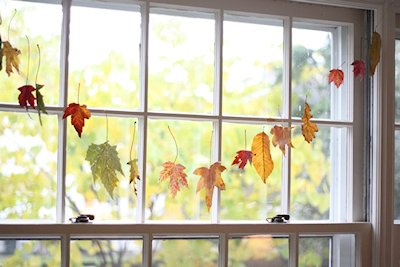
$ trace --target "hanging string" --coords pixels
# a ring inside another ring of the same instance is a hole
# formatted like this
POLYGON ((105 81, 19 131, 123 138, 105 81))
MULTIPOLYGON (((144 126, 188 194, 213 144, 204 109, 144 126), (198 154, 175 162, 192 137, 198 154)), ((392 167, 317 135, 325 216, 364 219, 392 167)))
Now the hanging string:
POLYGON ((245 137, 244 142, 245 146, 245 150, 247 150, 247 137, 246 130, 244 130, 244 135, 245 137))
POLYGON ((136 133, 136 123, 137 123, 135 120, 134 124, 134 128, 132 140, 130 150, 130 161, 132 161, 132 154, 134 142, 136 133))
POLYGON ((38 54, 38 66, 35 79, 35 86, 37 85, 37 81, 40 67, 41 63, 41 57, 40 48, 39 44, 37 44, 38 54))
POLYGON ((15 16, 17 12, 17 9, 14 9, 14 11, 9 23, 8 28, 7 37, 9 42, 10 37, 9 39, 10 32, 10 29, 11 23, 15 16))
POLYGON ((179 151, 178 147, 177 142, 168 124, 168 129, 174 141, 176 149, 176 156, 173 163, 175 164, 178 157, 179 151))
POLYGON ((26 85, 28 85, 29 72, 30 58, 30 42, 28 36, 25 36, 27 40, 28 45, 27 54, 27 68, 26 81, 26 85))
POLYGON ((108 136, 108 116, 106 111, 105 110, 106 122, 106 141, 108 142, 109 141, 108 136))
POLYGON ((212 148, 213 134, 214 130, 213 128, 211 132, 210 145, 210 166, 212 162, 212 148))

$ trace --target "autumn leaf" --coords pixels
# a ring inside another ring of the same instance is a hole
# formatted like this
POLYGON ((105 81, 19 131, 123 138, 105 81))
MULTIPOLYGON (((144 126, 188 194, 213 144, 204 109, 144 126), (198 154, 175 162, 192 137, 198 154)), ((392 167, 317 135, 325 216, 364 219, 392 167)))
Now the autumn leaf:
POLYGON ((231 165, 239 164, 238 168, 241 169, 242 169, 246 166, 247 162, 252 163, 252 155, 253 155, 251 151, 245 150, 241 150, 236 152, 237 154, 234 159, 231 165))
POLYGON ((117 171, 123 175, 124 175, 121 166, 117 151, 116 150, 116 146, 111 146, 108 141, 104 143, 99 145, 95 144, 91 144, 88 148, 85 160, 89 161, 90 163, 93 178, 95 183, 99 179, 100 179, 112 199, 113 197, 113 192, 119 181, 117 177, 117 171))
POLYGON ((6 73, 7 73, 9 77, 12 72, 13 74, 13 67, 19 74, 19 60, 18 56, 22 53, 17 49, 12 47, 10 43, 6 41, 2 43, 3 45, 2 49, 0 50, 1 52, 1 58, 4 56, 6 59, 6 73))
POLYGON ((205 191, 205 199, 208 210, 210 210, 212 203, 212 198, 213 194, 214 186, 218 187, 221 190, 225 190, 225 184, 222 178, 221 173, 226 169, 220 162, 216 162, 209 167, 211 168, 204 167, 200 167, 194 170, 193 174, 201 176, 197 184, 196 192, 201 191, 204 187, 205 191))
POLYGON ((271 129, 270 133, 273 135, 272 139, 272 143, 276 148, 277 144, 284 155, 285 155, 285 145, 287 145, 290 147, 294 148, 293 143, 292 145, 290 136, 291 128, 292 127, 285 127, 276 125, 271 129))
POLYGON ((381 40, 381 37, 379 33, 375 32, 373 32, 371 44, 370 49, 370 74, 371 76, 374 75, 375 71, 377 66, 380 61, 381 40))
POLYGON ((84 119, 88 119, 92 116, 91 115, 90 111, 87 109, 86 105, 81 105, 74 103, 70 103, 69 105, 64 111, 63 119, 64 119, 70 115, 71 115, 71 123, 74 127, 77 132, 79 137, 81 137, 82 130, 84 126, 84 119))
POLYGON ((339 69, 331 69, 329 73, 329 83, 333 82, 338 89, 343 82, 344 76, 344 75, 343 71, 339 69))
POLYGON ((303 121, 302 128, 302 133, 306 141, 309 143, 315 138, 315 133, 318 132, 318 128, 316 124, 310 121, 311 118, 313 117, 311 113, 311 109, 308 103, 306 101, 304 111, 302 118, 302 123, 303 121))
POLYGON ((362 80, 366 73, 366 69, 365 64, 363 60, 356 60, 351 64, 353 67, 353 72, 355 77, 359 78, 359 80, 362 80))
POLYGON ((183 165, 174 163, 169 161, 162 163, 162 166, 165 168, 161 171, 160 176, 160 182, 165 180, 169 180, 169 187, 172 197, 175 197, 178 191, 180 191, 180 186, 183 186, 188 187, 188 183, 186 178, 187 176, 185 172, 184 171, 185 167, 183 165))
POLYGON ((42 126, 41 113, 42 112, 46 114, 47 114, 46 108, 44 103, 43 96, 39 90, 44 87, 44 85, 36 84, 36 90, 35 88, 37 104, 37 109, 40 123, 42 126))
POLYGON ((274 164, 271 157, 270 150, 270 143, 268 135, 263 132, 258 134, 253 138, 252 149, 253 156, 252 158, 254 167, 264 183, 266 183, 266 180, 271 173, 274 167, 274 164))
POLYGON ((20 87, 17 89, 21 92, 20 93, 18 97, 19 103, 21 107, 26 107, 24 108, 28 109, 28 104, 33 108, 35 108, 35 98, 32 93, 35 89, 33 86, 29 85, 25 85, 20 87))
POLYGON ((135 195, 136 193, 137 195, 136 182, 141 179, 140 178, 138 168, 138 163, 137 165, 138 159, 134 159, 132 160, 131 160, 126 164, 130 165, 130 179, 129 184, 133 183, 135 195))

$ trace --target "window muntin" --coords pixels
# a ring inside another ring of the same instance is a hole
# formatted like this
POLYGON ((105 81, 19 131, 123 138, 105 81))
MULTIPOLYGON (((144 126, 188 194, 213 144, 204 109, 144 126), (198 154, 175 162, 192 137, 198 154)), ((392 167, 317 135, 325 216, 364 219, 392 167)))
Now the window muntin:
MULTIPOLYGON (((400 40, 396 40, 395 43, 395 102, 396 106, 395 111, 395 153, 395 163, 399 162, 400 158, 400 124, 399 126, 400 118, 400 40)), ((395 164, 394 190, 394 196, 399 196, 400 194, 400 164, 395 164)), ((394 220, 400 220, 400 198, 394 197, 394 220)))

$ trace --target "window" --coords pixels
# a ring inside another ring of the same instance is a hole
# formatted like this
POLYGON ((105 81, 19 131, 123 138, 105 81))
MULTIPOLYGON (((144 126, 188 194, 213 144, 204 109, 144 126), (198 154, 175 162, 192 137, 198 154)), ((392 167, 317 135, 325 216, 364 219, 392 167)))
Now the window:
POLYGON ((0 34, 21 50, 20 74, 0 72, 0 82, 5 87, 0 93, 0 163, 0 183, 5 193, 0 196, 0 220, 6 224, 0 235, 0 264, 13 261, 25 252, 31 259, 57 250, 57 263, 48 262, 45 255, 39 264, 89 265, 184 266, 193 261, 209 266, 248 266, 258 264, 265 266, 320 265, 356 266, 356 246, 366 246, 359 239, 370 229, 367 223, 352 223, 358 219, 356 203, 362 203, 363 192, 354 185, 362 183, 361 171, 363 156, 352 152, 363 149, 353 138, 364 134, 361 120, 363 104, 352 97, 361 84, 353 80, 350 64, 362 52, 355 40, 362 35, 362 11, 330 7, 335 12, 344 12, 339 21, 310 12, 328 7, 290 3, 290 9, 282 13, 281 4, 271 1, 271 10, 265 11, 237 6, 207 6, 199 1, 196 7, 147 2, 89 1, 45 1, 8 1, 2 4, 3 26, 0 34), (240 170, 231 164, 237 150, 250 149, 253 136, 263 131, 271 137, 270 130, 276 124, 292 128, 293 149, 287 148, 284 155, 278 147, 270 146, 275 169, 264 184, 252 165, 240 170), (106 142, 116 147, 124 175, 118 175, 119 183, 111 198, 101 181, 93 181, 90 164, 85 159, 88 146, 106 142), (221 174, 227 187, 225 191, 214 190, 211 209, 207 209, 203 192, 196 192, 198 177, 192 173, 198 167, 207 166, 219 160, 227 169, 221 174), (27 111, 18 105, 18 86, 42 82, 48 114, 41 116, 42 126, 34 109, 27 111), (159 181, 162 163, 175 160, 185 166, 189 185, 172 197, 167 183, 159 181), (62 120, 64 108, 71 102, 88 105, 92 116, 86 122, 80 139, 69 119, 62 120), (312 107, 313 120, 318 126, 317 138, 309 145, 300 133, 305 101, 312 107), (129 159, 137 156, 140 178, 136 185, 137 195, 129 181, 129 159), (338 88, 328 82, 327 76, 332 68, 341 68, 348 79, 338 88), (96 223, 86 226, 68 223, 68 219, 80 214, 94 214, 96 223), (265 219, 281 213, 289 213, 294 224, 267 224, 265 219), (36 44, 40 45, 40 68, 38 67, 39 55, 36 44))

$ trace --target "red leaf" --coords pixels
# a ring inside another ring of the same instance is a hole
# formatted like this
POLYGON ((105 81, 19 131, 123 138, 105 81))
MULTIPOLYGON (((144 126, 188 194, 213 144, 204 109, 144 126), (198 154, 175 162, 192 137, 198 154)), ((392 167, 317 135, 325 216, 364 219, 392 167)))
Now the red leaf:
POLYGON ((364 76, 365 76, 366 72, 365 62, 362 60, 355 60, 351 65, 355 66, 354 67, 353 72, 355 77, 359 78, 361 81, 364 76))
POLYGON ((87 109, 86 105, 81 105, 74 103, 70 103, 69 105, 64 111, 63 119, 64 119, 70 115, 71 115, 71 123, 74 127, 78 134, 80 138, 84 124, 84 119, 89 119, 91 115, 89 110, 87 109))
POLYGON ((252 151, 245 150, 241 150, 236 152, 237 154, 234 159, 231 165, 239 164, 238 168, 241 169, 242 169, 246 166, 247 162, 252 163, 252 151))
POLYGON ((31 107, 35 108, 35 99, 37 99, 33 96, 32 92, 36 90, 33 86, 29 85, 25 85, 20 87, 17 89, 21 92, 20 93, 18 97, 19 103, 21 107, 25 107, 27 109, 28 107, 28 103, 31 107))
POLYGON ((344 75, 343 71, 339 69, 331 69, 329 75, 329 83, 334 82, 334 83, 338 89, 343 82, 344 76, 344 75))

